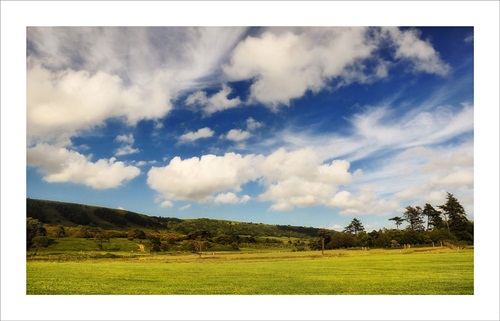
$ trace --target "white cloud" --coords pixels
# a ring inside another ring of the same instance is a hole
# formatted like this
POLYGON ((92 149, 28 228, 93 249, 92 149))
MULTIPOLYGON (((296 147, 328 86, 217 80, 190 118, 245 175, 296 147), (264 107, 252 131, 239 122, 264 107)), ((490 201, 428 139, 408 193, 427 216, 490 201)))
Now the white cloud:
POLYGON ((252 198, 248 195, 244 195, 239 201, 239 203, 244 204, 251 200, 252 198))
POLYGON ((197 88, 201 85, 216 83, 218 78, 213 76, 221 72, 220 65, 245 31, 245 28, 163 28, 77 27, 28 27, 27 32, 28 49, 27 86, 27 124, 28 144, 67 140, 83 131, 95 128, 111 118, 124 120, 129 125, 135 125, 138 121, 146 119, 156 120, 167 115, 172 108, 171 102, 179 93, 197 88))
POLYGON ((439 58, 439 55, 428 41, 424 41, 420 39, 420 33, 415 29, 411 29, 403 31, 397 28, 385 28, 384 31, 389 37, 396 47, 395 58, 399 58, 406 59, 411 61, 416 71, 420 71, 442 75, 446 75, 450 71, 450 67, 439 58))
POLYGON ((344 230, 344 227, 338 224, 335 224, 331 226, 328 228, 332 230, 340 231, 344 230))
POLYGON ((474 128, 473 106, 465 104, 461 107, 445 106, 432 106, 432 109, 424 108, 418 108, 411 113, 401 114, 388 107, 369 107, 363 112, 355 115, 349 120, 352 124, 351 131, 344 135, 315 133, 311 131, 300 131, 288 128, 268 139, 263 145, 280 146, 285 146, 289 149, 301 149, 307 147, 313 148, 322 160, 334 158, 345 158, 351 161, 358 160, 375 155, 381 151, 396 151, 414 147, 439 144, 464 134, 472 133, 474 128))
POLYGON ((132 145, 133 144, 135 140, 132 133, 127 135, 119 135, 116 137, 116 141, 119 142, 132 145))
POLYGON ((160 205, 160 207, 165 208, 169 208, 174 206, 173 202, 169 201, 170 200, 167 200, 163 201, 160 205))
POLYGON ((132 147, 132 146, 135 140, 132 134, 128 134, 130 135, 119 135, 116 137, 116 141, 122 143, 122 146, 116 150, 115 155, 116 156, 120 156, 132 154, 140 152, 138 151, 140 150, 132 147))
POLYGON ((250 36, 238 44, 232 53, 230 61, 223 69, 230 80, 253 80, 249 100, 262 103, 275 109, 280 105, 289 105, 291 100, 301 97, 308 91, 317 92, 326 88, 329 81, 335 80, 338 86, 346 85, 353 82, 367 83, 388 76, 390 63, 381 59, 377 52, 388 47, 394 48, 394 59, 408 61, 418 71, 443 75, 448 72, 449 67, 439 59, 439 56, 430 43, 421 40, 416 32, 412 30, 402 31, 396 28, 345 28, 272 28, 257 36, 250 36))
POLYGON ((255 130, 264 126, 265 125, 261 122, 257 121, 251 117, 249 117, 246 121, 246 125, 248 130, 251 131, 255 130))
POLYGON ((228 96, 231 94, 232 90, 230 87, 225 84, 223 84, 222 88, 219 92, 215 94, 208 98, 206 92, 202 91, 198 91, 192 94, 186 98, 186 104, 189 106, 195 105, 199 105, 203 108, 203 112, 209 115, 216 112, 237 107, 241 104, 241 100, 237 97, 229 99, 228 96))
POLYGON ((200 139, 213 137, 214 133, 210 128, 206 127, 204 127, 195 132, 189 132, 180 136, 179 139, 182 141, 186 141, 191 142, 200 139))
POLYGON ((160 117, 166 114, 171 108, 166 91, 155 91, 148 95, 143 95, 142 90, 152 91, 151 86, 160 86, 156 82, 161 81, 156 79, 146 88, 140 88, 136 86, 126 86, 119 77, 103 72, 91 73, 84 71, 65 70, 58 72, 52 72, 38 65, 27 69, 27 128, 28 142, 50 141, 73 136, 84 130, 89 130, 104 123, 107 118, 123 118, 130 124, 134 124, 140 120, 160 117))
POLYGON ((117 149, 115 153, 115 156, 120 156, 132 154, 139 153, 140 150, 128 145, 126 145, 117 149))
POLYGON ((351 180, 351 175, 348 170, 349 168, 349 163, 341 160, 335 160, 328 164, 323 164, 315 151, 309 148, 288 152, 284 149, 279 149, 270 155, 261 163, 260 168, 263 177, 262 182, 268 189, 258 197, 260 201, 270 201, 274 202, 270 209, 281 211, 287 211, 291 210, 296 206, 305 206, 326 205, 335 194, 339 185, 348 184, 351 180))
POLYGON ((249 195, 245 195, 240 198, 235 194, 231 192, 226 192, 228 193, 221 193, 215 196, 212 201, 215 204, 244 204, 251 200, 251 198, 249 195))
POLYGON ((181 207, 180 208, 181 212, 182 211, 189 209, 191 206, 191 204, 186 204, 188 205, 185 205, 181 207))
POLYGON ((167 199, 179 200, 207 201, 213 194, 222 192, 233 191, 240 191, 242 184, 259 178, 255 168, 260 157, 253 155, 243 156, 233 153, 228 153, 223 156, 205 155, 200 158, 196 157, 183 160, 179 157, 174 157, 166 167, 152 167, 148 174, 147 182, 150 187, 158 192, 167 199))
POLYGON ((239 201, 238 197, 233 193, 231 192, 227 192, 229 193, 223 193, 216 195, 213 201, 216 204, 237 204, 239 201))
POLYGON ((354 195, 347 191, 342 191, 336 194, 331 200, 328 205, 329 207, 340 208, 340 214, 345 215, 357 216, 364 215, 371 215, 375 214, 380 215, 390 215, 393 213, 397 213, 401 211, 401 207, 398 201, 392 200, 385 200, 377 195, 369 188, 363 188, 359 195, 354 195))
MULTIPOLYGON (((429 203, 434 206, 443 204, 447 191, 455 195, 462 203, 468 214, 473 215, 473 201, 474 183, 473 148, 472 141, 466 141, 462 144, 439 147, 416 147, 405 150, 391 157, 385 158, 372 165, 372 169, 364 171, 362 175, 356 176, 349 188, 353 190, 369 190, 374 197, 382 199, 384 195, 392 195, 385 204, 399 203, 403 208, 407 205, 422 205, 429 203)), ((344 207, 351 210, 342 213, 357 213, 365 210, 364 204, 369 202, 361 202, 357 204, 351 202, 344 207)), ((370 213, 377 214, 375 205, 370 213)), ((356 197, 351 197, 347 200, 356 201, 356 197)), ((332 205, 343 207, 338 203, 333 203, 332 205)), ((338 202, 343 201, 339 197, 338 202)))
POLYGON ((46 144, 39 144, 34 147, 28 148, 27 153, 27 165, 37 167, 39 172, 44 176, 43 179, 48 182, 65 182, 82 184, 97 189, 104 189, 115 188, 121 185, 125 182, 134 178, 140 174, 140 170, 136 167, 126 165, 122 162, 117 162, 115 158, 107 159, 101 159, 96 162, 91 162, 91 156, 87 157, 79 153, 62 147, 58 147, 46 144))
POLYGON ((226 134, 225 138, 236 142, 242 141, 248 139, 251 135, 251 133, 247 131, 245 131, 238 129, 232 129, 226 134))
POLYGON ((269 201, 273 203, 270 209, 277 210, 290 210, 297 206, 327 205, 339 186, 350 182, 349 163, 341 160, 336 160, 329 163, 322 163, 313 150, 309 149, 288 152, 282 148, 266 157, 262 155, 250 155, 244 156, 232 153, 228 153, 223 156, 208 155, 183 160, 179 157, 174 157, 166 167, 153 167, 148 173, 148 185, 166 199, 173 200, 188 200, 200 202, 212 202, 216 204, 242 204, 248 202, 251 198, 248 194, 239 198, 234 192, 241 191, 241 185, 258 179, 267 190, 256 198, 261 201, 269 201))

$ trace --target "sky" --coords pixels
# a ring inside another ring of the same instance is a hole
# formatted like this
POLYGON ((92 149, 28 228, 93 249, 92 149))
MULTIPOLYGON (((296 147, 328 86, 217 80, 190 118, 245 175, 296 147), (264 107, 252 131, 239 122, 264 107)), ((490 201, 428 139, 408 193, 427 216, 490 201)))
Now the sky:
POLYGON ((452 193, 463 205, 470 220, 474 218, 474 27, 420 27, 28 27, 26 34, 26 153, 27 197, 71 202, 124 209, 149 215, 184 218, 209 218, 263 223, 320 227, 342 230, 356 216, 368 230, 396 227, 389 218, 403 215, 406 206, 443 205, 446 200, 446 191, 452 193))

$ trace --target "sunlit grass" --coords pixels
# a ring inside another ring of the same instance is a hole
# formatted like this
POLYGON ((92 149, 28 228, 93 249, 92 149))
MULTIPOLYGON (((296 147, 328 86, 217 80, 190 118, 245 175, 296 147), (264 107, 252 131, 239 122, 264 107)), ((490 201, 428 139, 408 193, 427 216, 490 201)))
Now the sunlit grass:
POLYGON ((474 294, 473 267, 473 250, 463 250, 459 251, 441 250, 422 252, 392 250, 373 250, 371 251, 327 251, 323 257, 320 252, 282 252, 205 255, 201 260, 195 255, 159 255, 125 259, 108 259, 68 262, 27 261, 27 294, 470 294, 474 294))

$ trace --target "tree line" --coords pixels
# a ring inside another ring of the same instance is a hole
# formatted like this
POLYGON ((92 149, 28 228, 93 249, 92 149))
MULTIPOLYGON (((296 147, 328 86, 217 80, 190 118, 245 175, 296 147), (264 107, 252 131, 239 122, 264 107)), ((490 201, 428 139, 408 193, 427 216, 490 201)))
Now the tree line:
POLYGON ((396 229, 383 229, 366 232, 362 222, 356 218, 341 232, 333 232, 329 230, 323 229, 318 233, 320 240, 315 244, 314 248, 319 250, 358 247, 396 248, 408 245, 418 245, 422 244, 429 245, 458 244, 473 245, 474 225, 473 221, 468 220, 465 210, 456 197, 447 191, 446 202, 436 208, 427 202, 424 206, 407 206, 401 216, 395 216, 388 219, 396 224, 396 229), (408 225, 403 229, 399 228, 405 221, 408 225))
MULTIPOLYGON (((111 238, 127 238, 132 241, 136 239, 147 244, 151 252, 166 251, 191 251, 201 253, 203 249, 238 250, 242 245, 260 247, 291 247, 295 250, 318 250, 359 247, 386 248, 396 248, 408 245, 441 245, 445 243, 456 244, 473 244, 474 223, 468 220, 464 209, 460 203, 451 193, 447 193, 446 202, 436 208, 427 203, 423 206, 407 206, 402 216, 395 216, 387 219, 395 224, 395 228, 386 228, 367 232, 360 219, 355 218, 340 232, 326 229, 225 221, 207 219, 185 220, 166 218, 160 223, 153 224, 144 216, 130 212, 120 215, 115 210, 103 209, 94 209, 92 214, 108 221, 112 221, 123 226, 126 222, 135 221, 149 227, 146 231, 136 228, 117 230, 100 228, 95 226, 81 225, 76 227, 57 225, 48 225, 36 218, 27 216, 27 249, 47 247, 55 241, 55 239, 69 236, 95 240, 99 250, 111 238), (274 237, 286 237, 287 241, 279 240, 274 237), (406 228, 401 228, 402 223, 407 223, 406 228)), ((31 209, 40 214, 35 217, 42 218, 45 213, 37 203, 31 203, 31 209)), ((67 206, 58 204, 58 209, 63 211, 68 218, 71 214, 67 206)))

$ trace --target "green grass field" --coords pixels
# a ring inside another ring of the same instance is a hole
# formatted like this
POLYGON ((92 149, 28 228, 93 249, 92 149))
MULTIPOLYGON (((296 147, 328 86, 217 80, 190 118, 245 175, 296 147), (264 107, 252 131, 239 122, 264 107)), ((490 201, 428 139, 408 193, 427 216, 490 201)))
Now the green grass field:
POLYGON ((27 281, 26 294, 121 294, 130 295, 153 294, 314 294, 338 294, 342 295, 361 294, 425 294, 442 295, 461 294, 474 295, 474 249, 454 250, 439 248, 425 248, 405 250, 346 250, 326 251, 323 257, 320 252, 261 252, 219 253, 205 255, 200 259, 196 254, 172 255, 132 255, 126 252, 117 252, 124 254, 118 259, 82 259, 78 261, 66 261, 45 256, 43 260, 28 260, 26 264, 27 281))

